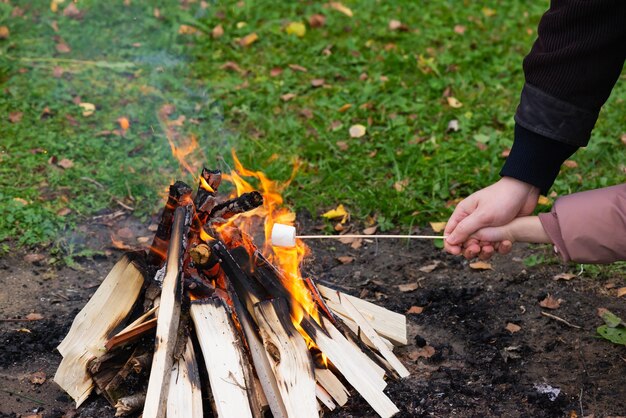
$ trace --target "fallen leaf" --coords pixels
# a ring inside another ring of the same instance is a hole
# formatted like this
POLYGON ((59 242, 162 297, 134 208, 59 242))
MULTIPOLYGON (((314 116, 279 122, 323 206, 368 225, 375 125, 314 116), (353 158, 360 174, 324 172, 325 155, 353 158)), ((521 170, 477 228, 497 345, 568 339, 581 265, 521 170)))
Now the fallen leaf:
POLYGON ((58 161, 56 165, 64 169, 68 169, 73 167, 74 165, 73 161, 69 159, 65 158, 64 158, 59 161, 58 161))
POLYGON ((334 120, 336 121, 332 121, 329 127, 329 130, 332 131, 336 131, 342 127, 343 125, 340 121, 334 120))
POLYGON ((372 235, 377 231, 378 227, 379 226, 375 225, 364 229, 362 232, 363 234, 368 235, 372 235))
POLYGON ((401 284, 397 286, 400 291, 405 293, 410 292, 417 290, 419 286, 417 282, 413 282, 415 283, 401 284))
POLYGON ((461 102, 459 100, 452 96, 446 98, 447 100, 448 105, 453 108, 459 108, 463 106, 461 102))
POLYGON ((112 234, 111 233, 110 237, 112 245, 114 248, 122 250, 132 250, 133 248, 122 241, 115 238, 116 237, 112 234))
POLYGON ((360 124, 355 124, 349 128, 349 133, 352 138, 358 138, 363 137, 366 133, 366 127, 360 124))
POLYGON ((8 39, 8 38, 10 35, 10 31, 8 27, 3 25, 4 26, 0 26, 0 39, 8 39))
POLYGON ((281 100, 285 101, 286 102, 291 100, 296 97, 296 94, 292 93, 288 93, 280 96, 281 100))
POLYGON ((232 61, 228 61, 219 67, 223 70, 234 71, 240 74, 245 74, 245 71, 241 69, 239 65, 236 63, 232 61))
POLYGON ((218 24, 218 25, 214 27, 211 33, 213 38, 216 39, 222 37, 224 33, 224 30, 221 24, 218 24))
POLYGON ((290 22, 285 28, 285 32, 289 35, 296 35, 296 36, 301 38, 305 36, 306 32, 306 26, 301 22, 290 22))
POLYGON ((300 65, 296 64, 289 64, 288 67, 292 70, 298 72, 308 72, 308 69, 300 65))
POLYGON ((617 290, 617 297, 622 297, 626 295, 626 287, 622 287, 617 290))
POLYGON ((621 135, 621 141, 623 145, 626 145, 626 133, 625 133, 621 135))
POLYGON ((577 277, 577 275, 572 273, 562 273, 555 275, 553 278, 553 280, 563 280, 568 281, 576 277, 577 277))
POLYGON ((312 119, 314 116, 313 112, 311 109, 307 108, 304 108, 299 111, 299 114, 307 119, 312 119))
POLYGON ((419 271, 426 273, 429 273, 433 271, 438 267, 441 262, 442 261, 436 260, 430 264, 421 267, 420 266, 419 271))
POLYGON ((39 371, 34 373, 29 377, 29 381, 33 384, 41 385, 42 384, 46 381, 46 375, 43 371, 39 371))
POLYGON ((28 205, 29 203, 28 201, 22 198, 16 197, 12 200, 23 205, 28 205))
POLYGON ((350 109, 352 106, 352 104, 346 103, 340 107, 338 111, 339 113, 343 113, 350 109))
POLYGON ((465 33, 466 29, 466 27, 462 25, 455 25, 454 28, 454 32, 461 35, 465 33))
POLYGON ((137 242, 141 244, 146 244, 152 241, 153 237, 149 236, 143 236, 137 238, 137 242))
POLYGON ((409 178, 398 181, 396 181, 393 186, 394 189, 398 192, 402 192, 405 190, 409 183, 409 178))
POLYGON ((483 15, 487 17, 491 17, 495 15, 496 14, 496 10, 487 7, 483 7, 482 10, 483 15))
POLYGON ((490 263, 482 261, 478 261, 476 262, 468 264, 470 268, 476 270, 493 270, 492 266, 490 263))
POLYGON ((121 129, 125 131, 129 129, 130 125, 130 124, 129 120, 125 117, 121 117, 117 119, 117 123, 118 122, 121 129))
POLYGON ((158 224, 151 224, 148 226, 148 230, 152 232, 156 232, 158 230, 159 226, 158 224))
POLYGON ((549 205, 551 204, 551 200, 545 196, 541 195, 540 196, 538 199, 538 204, 541 205, 549 205))
POLYGON ((72 210, 66 207, 67 208, 63 208, 57 211, 57 215, 63 217, 69 215, 72 211, 72 210))
POLYGON ((200 33, 200 31, 196 28, 192 26, 184 24, 181 24, 178 30, 178 34, 185 35, 194 35, 200 33))
POLYGON ((561 300, 559 299, 554 298, 552 295, 548 294, 546 298, 542 300, 539 304, 542 307, 548 309, 558 309, 560 306, 561 300))
POLYGON ((614 328, 618 326, 623 323, 622 319, 607 309, 605 308, 598 308, 597 311, 598 316, 600 316, 608 327, 614 328))
POLYGON ((15 329, 16 332, 27 333, 31 333, 33 332, 29 329, 25 328, 18 328, 20 329, 15 329))
POLYGON ((348 264, 353 262, 354 261, 354 257, 348 256, 341 256, 337 257, 338 262, 339 261, 343 264, 348 264))
POLYGON ((259 39, 257 34, 255 33, 251 33, 242 38, 239 42, 241 46, 245 47, 249 46, 255 42, 259 39))
POLYGON ((62 53, 67 53, 71 52, 71 48, 64 42, 62 41, 58 43, 55 48, 56 48, 57 52, 62 53))
POLYGON ((42 254, 36 253, 30 253, 32 254, 28 254, 22 259, 26 262, 31 263, 38 263, 44 260, 45 258, 46 257, 42 254))
POLYGON ((59 66, 55 66, 53 69, 53 77, 57 78, 61 78, 62 77, 64 73, 64 69, 63 68, 59 66))
POLYGON ((324 26, 326 22, 326 18, 324 15, 320 14, 314 14, 309 17, 309 24, 311 28, 315 28, 322 27, 324 26))
POLYGON ((36 313, 31 313, 27 315, 26 315, 25 319, 32 321, 40 320, 44 319, 44 316, 42 314, 36 313))
POLYGON ((91 103, 83 102, 78 104, 83 110, 82 115, 86 117, 88 117, 92 115, 95 111, 95 105, 91 103))
POLYGON ((429 222, 430 225, 432 229, 435 233, 438 233, 444 230, 447 223, 448 222, 429 222))
POLYGON ((338 148, 342 151, 347 151, 349 148, 349 146, 347 142, 345 141, 337 141, 336 144, 338 148))
POLYGON ((323 217, 327 219, 335 219, 340 218, 345 219, 347 218, 349 214, 346 210, 343 204, 339 204, 336 208, 328 211, 321 215, 323 217))
POLYGON ((23 112, 10 112, 8 118, 11 123, 19 123, 21 120, 23 116, 23 112))
POLYGON ((83 13, 78 9, 74 3, 75 2, 70 2, 67 7, 63 10, 63 15, 66 17, 78 20, 82 19, 83 15, 83 13))
POLYGON ((411 306, 407 311, 406 313, 409 314, 420 314, 423 312, 424 308, 419 306, 411 306))
POLYGON ((282 74, 283 70, 283 69, 279 67, 275 67, 270 70, 270 76, 272 77, 276 77, 282 74))
POLYGON ((325 81, 324 79, 314 79, 310 81, 312 82, 311 83, 312 87, 318 88, 316 87, 321 87, 324 85, 325 81))
POLYGON ((341 3, 339 2, 330 2, 329 5, 332 8, 346 15, 347 16, 351 17, 354 15, 353 14, 352 10, 341 3))
POLYGON ((460 130, 459 121, 455 119, 451 120, 450 120, 447 127, 446 132, 457 132, 460 130))
POLYGON ((508 331, 512 333, 515 333, 521 330, 521 327, 518 325, 511 323, 507 323, 506 327, 504 328, 508 331))
POLYGON ((577 168, 578 166, 578 164, 573 160, 567 160, 562 164, 569 168, 577 168))
POLYGON ((391 21, 390 19, 388 26, 390 30, 395 31, 407 31, 409 30, 408 26, 404 24, 401 21, 393 19, 391 21))

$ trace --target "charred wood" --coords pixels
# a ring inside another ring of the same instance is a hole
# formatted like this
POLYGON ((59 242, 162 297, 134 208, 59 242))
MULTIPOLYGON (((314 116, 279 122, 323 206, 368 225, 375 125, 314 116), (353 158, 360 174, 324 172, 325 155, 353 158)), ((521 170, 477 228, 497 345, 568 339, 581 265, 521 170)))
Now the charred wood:
POLYGON ((211 221, 215 220, 219 222, 230 218, 235 215, 255 209, 263 204, 263 197, 258 191, 252 191, 254 192, 244 193, 238 197, 216 205, 211 211, 208 217, 211 221))

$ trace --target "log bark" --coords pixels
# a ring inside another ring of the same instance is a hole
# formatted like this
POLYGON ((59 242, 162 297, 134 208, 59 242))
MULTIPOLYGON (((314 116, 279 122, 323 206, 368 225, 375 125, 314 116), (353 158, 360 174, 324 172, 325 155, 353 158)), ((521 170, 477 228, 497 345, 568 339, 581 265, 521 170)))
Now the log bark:
POLYGON ((238 214, 255 209, 263 204, 263 197, 258 191, 252 191, 254 192, 244 193, 238 197, 219 204, 213 208, 208 216, 209 220, 226 220, 238 214))
POLYGON ((274 373, 288 415, 302 417, 317 417, 316 393, 312 359, 303 338, 295 328, 291 321, 289 307, 283 299, 272 299, 255 304, 255 314, 267 356, 274 373))
POLYGON ((184 253, 187 232, 191 221, 191 205, 180 207, 175 210, 168 252, 166 272, 163 282, 156 330, 155 347, 143 416, 145 418, 161 418, 165 416, 167 396, 168 392, 174 351, 176 347, 181 309, 182 286, 180 275, 182 268, 181 258, 184 253))
POLYGON ((146 400, 146 393, 137 393, 126 397, 120 398, 114 406, 116 410, 115 417, 127 416, 135 412, 140 410, 144 405, 146 400))
POLYGON ((201 385, 197 362, 192 341, 188 336, 182 357, 177 360, 172 367, 169 393, 167 403, 167 418, 203 418, 203 411, 201 385))

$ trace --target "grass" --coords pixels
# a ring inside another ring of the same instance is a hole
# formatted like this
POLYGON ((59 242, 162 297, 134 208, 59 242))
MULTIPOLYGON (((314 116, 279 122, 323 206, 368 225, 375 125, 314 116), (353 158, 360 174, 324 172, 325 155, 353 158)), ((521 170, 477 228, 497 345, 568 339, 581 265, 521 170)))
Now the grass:
MULTIPOLYGON (((10 27, 10 38, 0 41, 0 85, 5 93, 0 97, 1 175, 0 240, 14 238, 26 245, 49 243, 58 231, 100 211, 116 207, 119 201, 135 207, 139 217, 156 211, 162 190, 180 174, 156 114, 165 103, 176 104, 176 114, 187 117, 185 133, 196 133, 210 166, 232 146, 247 166, 278 179, 287 179, 296 160, 302 165, 285 197, 296 210, 307 209, 315 215, 342 202, 357 221, 374 217, 384 229, 408 227, 447 219, 456 200, 496 180, 503 161, 500 153, 511 145, 514 113, 523 79, 520 63, 534 41, 537 22, 548 4, 518 1, 481 3, 457 0, 383 2, 366 0, 343 3, 353 11, 353 18, 318 2, 244 2, 190 3, 185 11, 177 2, 132 1, 130 6, 91 1, 78 2, 85 15, 82 21, 61 16, 65 3, 53 14, 49 2, 16 2, 24 11, 23 17, 12 17, 13 6, 0 3, 0 24, 10 27), (97 134, 118 129, 117 118, 128 117, 132 125, 124 136, 97 134), (291 22, 306 23, 305 36, 288 35, 284 28, 291 22), (47 163, 52 155, 74 161, 73 168, 63 169, 47 163), (97 105, 94 115, 85 118, 74 98, 97 105), (325 14, 325 26, 311 29, 307 19, 314 14, 325 14), (357 139, 349 135, 350 126, 364 124, 368 133, 357 139), (55 51, 58 35, 73 49, 64 55, 55 51), (388 28, 391 19, 399 19, 409 31, 393 31, 388 28), (20 123, 5 123, 10 112, 24 112, 20 123), (181 23, 199 29, 198 34, 178 34, 181 23), (256 32, 259 41, 241 47, 241 38, 256 32), (449 105, 446 95, 451 95, 463 105, 457 108, 449 105), (460 131, 448 132, 449 121, 458 120, 460 131), (214 39, 210 32, 221 24, 224 35, 214 39), (51 76, 56 66, 67 71, 60 79, 51 76), (324 79, 322 87, 312 87, 312 80, 324 79), (240 72, 223 66, 232 61, 240 72), (46 106, 53 116, 41 118, 46 106), (66 207, 73 213, 60 217, 66 207), (280 98, 293 93, 291 101, 280 98), (157 6, 161 18, 153 16, 157 6), (283 70, 273 77, 274 68, 283 70)), ((626 112, 626 88, 623 74, 597 123, 590 146, 573 156, 578 166, 564 169, 552 190, 558 195, 622 182, 624 177, 623 116, 626 112)))

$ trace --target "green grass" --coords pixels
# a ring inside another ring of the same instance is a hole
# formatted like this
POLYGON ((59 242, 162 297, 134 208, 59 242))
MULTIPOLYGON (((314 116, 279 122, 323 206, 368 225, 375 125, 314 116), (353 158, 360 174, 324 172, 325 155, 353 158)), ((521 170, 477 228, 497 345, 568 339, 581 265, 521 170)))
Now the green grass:
MULTIPOLYGON (((133 0, 130 6, 91 1, 77 3, 86 13, 82 22, 52 13, 47 2, 22 2, 24 18, 11 17, 12 6, 0 4, 0 24, 11 28, 9 40, 0 40, 0 85, 5 93, 0 98, 1 174, 0 240, 12 237, 24 244, 49 242, 58 230, 121 201, 134 206, 142 217, 158 208, 159 194, 179 172, 154 113, 165 103, 175 103, 178 114, 199 123, 185 125, 200 138, 209 167, 215 164, 215 158, 234 147, 246 166, 283 180, 288 178, 295 159, 303 164, 286 194, 288 202, 298 210, 305 208, 315 214, 343 202, 356 220, 374 215, 385 228, 401 227, 448 219, 451 202, 495 181, 504 159, 499 154, 512 143, 513 116, 523 81, 521 62, 533 43, 537 21, 549 2, 396 1, 345 1, 355 14, 351 18, 318 2, 211 2, 206 9, 193 2, 186 11, 175 1, 158 4, 162 18, 153 17, 153 2, 133 0), (95 135, 100 131, 114 129, 119 116, 129 117, 132 126, 125 137, 95 135), (76 95, 98 107, 93 116, 85 118, 71 99, 76 95), (290 21, 308 24, 304 38, 286 34, 284 28, 290 21), (51 155, 72 160, 76 165, 66 171, 47 164, 51 155), (316 12, 326 15, 326 26, 311 29, 307 18, 316 12), (53 36, 60 35, 73 50, 67 54, 56 53, 53 36), (347 130, 356 123, 367 126, 367 135, 352 139, 347 130), (25 58, 92 60, 112 66, 39 60, 25 58), (181 22, 196 27, 202 32, 196 35, 178 35, 181 22), (405 32, 389 30, 389 20, 398 19, 410 29, 405 32), (238 40, 254 31, 259 41, 243 48, 238 40), (443 93, 447 90, 464 105, 458 109, 449 106, 443 93), (8 113, 23 111, 21 123, 6 123, 8 113), (60 80, 51 76, 55 65, 68 71, 60 80), (225 35, 214 40, 210 30, 221 24, 225 35), (459 120, 460 132, 446 132, 449 121, 459 120), (245 74, 223 68, 229 60, 237 64, 245 74), (74 212, 62 218, 56 212, 67 205, 74 212), (40 119, 46 105, 54 112, 53 118, 40 119), (324 87, 312 88, 312 79, 325 79, 324 87), (288 64, 304 66, 307 72, 293 71, 288 64), (274 78, 269 72, 277 67, 284 71, 274 78), (282 94, 295 93, 293 100, 281 100, 282 94), (463 25, 465 33, 454 32, 455 25, 463 25), (59 34, 50 26, 53 20, 58 22, 59 34), (343 113, 338 110, 347 103, 353 106, 343 113), (71 124, 65 115, 71 115, 78 123, 71 124), (104 189, 83 178, 95 179, 104 189), (486 14, 485 5, 496 12, 486 14)), ((574 155, 578 168, 564 168, 553 189, 558 195, 618 183, 624 179, 623 116, 626 112, 626 88, 623 75, 599 119, 590 146, 574 155)))

